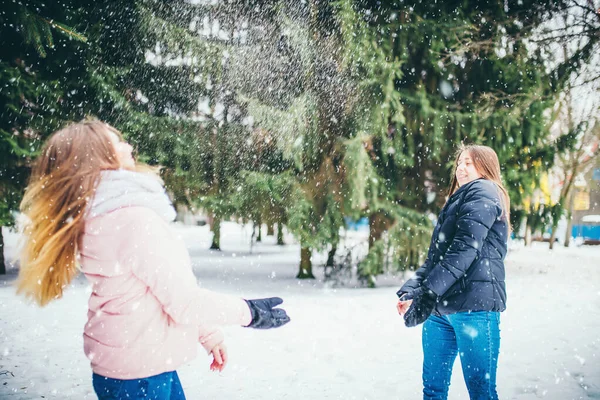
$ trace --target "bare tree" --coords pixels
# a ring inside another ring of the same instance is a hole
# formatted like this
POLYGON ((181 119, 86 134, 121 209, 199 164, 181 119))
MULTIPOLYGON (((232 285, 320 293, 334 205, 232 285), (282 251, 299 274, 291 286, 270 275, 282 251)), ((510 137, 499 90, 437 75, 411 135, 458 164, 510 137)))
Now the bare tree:
MULTIPOLYGON (((597 117, 587 121, 583 121, 573 128, 578 137, 575 148, 563 155, 558 156, 557 169, 562 182, 559 198, 557 204, 565 208, 567 219, 567 230, 564 245, 569 246, 570 242, 572 223, 572 218, 574 203, 574 183, 578 176, 585 175, 594 164, 595 161, 600 153, 600 124, 597 117)), ((552 249, 556 238, 558 221, 562 215, 562 212, 554 217, 550 242, 550 249, 552 249)), ((596 112, 600 109, 596 107, 596 112)))
POLYGON ((557 225, 565 212, 567 217, 567 231, 564 245, 569 246, 574 202, 574 187, 576 179, 587 172, 592 166, 599 153, 600 129, 600 57, 594 49, 600 38, 600 2, 592 0, 582 2, 574 0, 564 12, 544 26, 533 41, 539 46, 540 50, 548 52, 550 62, 552 87, 559 88, 561 93, 557 93, 557 106, 551 120, 552 129, 556 131, 556 137, 566 135, 574 141, 574 146, 569 150, 557 155, 554 172, 561 185, 558 200, 553 207, 551 236, 549 246, 553 248, 557 233, 557 225))
POLYGON ((559 178, 562 185, 557 203, 558 211, 553 214, 552 232, 550 240, 550 249, 552 249, 556 238, 558 222, 566 210, 567 220, 567 230, 565 240, 565 246, 569 246, 570 242, 574 201, 574 183, 579 176, 584 175, 592 168, 600 152, 600 91, 597 85, 589 83, 584 86, 579 85, 578 81, 586 77, 578 76, 572 80, 573 84, 568 87, 560 101, 560 114, 556 121, 559 130, 564 134, 572 135, 576 141, 573 149, 557 156, 555 171, 559 178))

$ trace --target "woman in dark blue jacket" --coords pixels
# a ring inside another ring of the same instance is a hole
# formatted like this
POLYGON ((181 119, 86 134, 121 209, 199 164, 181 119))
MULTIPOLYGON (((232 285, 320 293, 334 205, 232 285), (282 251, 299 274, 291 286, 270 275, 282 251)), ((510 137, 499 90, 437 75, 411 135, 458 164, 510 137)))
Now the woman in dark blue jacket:
POLYGON ((397 306, 400 314, 404 316, 406 326, 415 326, 424 322, 422 341, 424 356, 423 371, 424 399, 447 399, 453 363, 459 353, 465 379, 471 400, 498 399, 496 391, 496 373, 500 342, 499 313, 506 309, 505 272, 504 266, 509 230, 509 196, 502 184, 498 158, 494 150, 486 146, 471 145, 461 148, 456 159, 456 167, 448 199, 440 214, 432 238, 426 261, 397 293, 400 299, 397 306))

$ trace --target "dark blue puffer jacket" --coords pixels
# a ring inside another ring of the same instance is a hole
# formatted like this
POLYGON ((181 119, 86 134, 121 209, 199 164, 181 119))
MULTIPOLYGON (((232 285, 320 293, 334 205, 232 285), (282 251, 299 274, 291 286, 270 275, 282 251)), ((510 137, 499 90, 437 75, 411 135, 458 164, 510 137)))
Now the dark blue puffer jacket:
POLYGON ((450 197, 441 212, 433 233, 426 261, 422 267, 417 270, 415 276, 406 282, 398 292, 409 293, 421 285, 426 287, 438 295, 438 302, 432 314, 443 315, 471 311, 504 311, 506 307, 505 275, 504 260, 507 252, 508 226, 502 207, 500 191, 494 182, 484 179, 478 179, 462 186, 450 197))

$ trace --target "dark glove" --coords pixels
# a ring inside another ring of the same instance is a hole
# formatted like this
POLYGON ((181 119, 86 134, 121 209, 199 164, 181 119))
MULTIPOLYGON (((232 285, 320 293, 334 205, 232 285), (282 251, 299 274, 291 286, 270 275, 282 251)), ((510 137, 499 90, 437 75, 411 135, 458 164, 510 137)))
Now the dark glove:
POLYGON ((422 286, 420 286, 411 293, 402 298, 403 301, 413 299, 412 303, 404 316, 405 324, 408 327, 413 327, 425 322, 433 310, 437 301, 437 297, 434 292, 422 286))
POLYGON ((247 327, 258 329, 267 329, 279 327, 289 322, 290 320, 284 309, 274 307, 282 303, 282 299, 278 297, 272 297, 272 298, 245 300, 249 307, 252 315, 252 321, 247 327))
POLYGON ((398 296, 399 300, 403 301, 407 300, 408 295, 409 296, 408 292, 402 291, 401 289, 397 291, 396 294, 398 296))

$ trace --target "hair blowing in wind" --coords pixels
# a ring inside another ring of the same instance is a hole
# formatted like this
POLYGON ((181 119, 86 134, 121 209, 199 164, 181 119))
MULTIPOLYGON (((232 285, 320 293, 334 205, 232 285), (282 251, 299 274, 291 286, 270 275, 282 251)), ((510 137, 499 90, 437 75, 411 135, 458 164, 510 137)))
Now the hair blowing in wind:
POLYGON ((119 163, 115 154, 115 150, 108 137, 107 130, 120 134, 108 125, 99 121, 86 121, 72 124, 54 133, 47 141, 33 167, 32 174, 21 205, 21 211, 27 218, 23 228, 24 242, 20 256, 20 270, 17 282, 17 292, 35 300, 40 305, 45 305, 54 299, 61 297, 64 289, 77 273, 77 246, 84 227, 84 221, 87 204, 92 197, 102 170, 119 169, 119 163))

